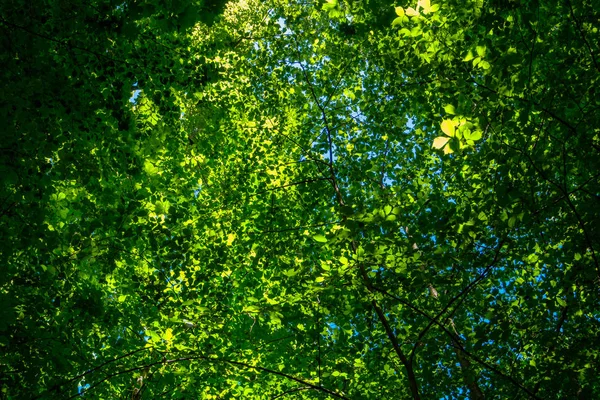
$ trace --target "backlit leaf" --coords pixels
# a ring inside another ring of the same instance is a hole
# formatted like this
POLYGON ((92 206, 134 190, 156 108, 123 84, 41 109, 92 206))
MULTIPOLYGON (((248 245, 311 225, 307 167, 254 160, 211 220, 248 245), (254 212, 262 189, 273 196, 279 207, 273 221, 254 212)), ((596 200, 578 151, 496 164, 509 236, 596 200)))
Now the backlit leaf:
POLYGON ((438 137, 434 139, 432 147, 436 149, 440 149, 445 146, 450 139, 451 138, 445 137, 438 137))
POLYGON ((444 133, 448 136, 450 137, 454 137, 455 133, 455 125, 453 121, 451 120, 445 119, 441 124, 441 128, 443 132, 444 133))

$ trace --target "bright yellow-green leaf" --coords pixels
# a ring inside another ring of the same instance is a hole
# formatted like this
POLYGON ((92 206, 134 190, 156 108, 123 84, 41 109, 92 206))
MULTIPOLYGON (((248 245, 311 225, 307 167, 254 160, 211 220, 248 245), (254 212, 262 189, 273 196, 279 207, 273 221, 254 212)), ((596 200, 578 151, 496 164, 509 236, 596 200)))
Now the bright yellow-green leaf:
POLYGON ((445 146, 450 139, 451 138, 441 136, 434 139, 432 147, 436 149, 440 149, 445 146))
POLYGON ((236 238, 236 235, 233 233, 229 233, 227 237, 227 245, 230 246, 231 246, 233 242, 236 238))
POLYGON ((403 7, 395 7, 395 11, 398 16, 399 17, 403 17, 405 14, 403 7))
POLYGON ((151 330, 146 329, 145 331, 145 335, 149 337, 152 341, 156 342, 160 341, 160 337, 158 334, 151 330))
POLYGON ((317 234, 313 236, 313 239, 318 242, 322 243, 326 243, 327 241, 326 237, 320 234, 317 234))
POLYGON ((292 277, 298 274, 300 272, 297 270, 293 269, 289 269, 285 271, 282 273, 288 277, 292 277))
POLYGON ((274 312, 273 312, 269 313, 269 314, 271 322, 272 323, 277 325, 281 324, 281 319, 279 314, 274 312))
POLYGON ((418 5, 418 7, 421 7, 424 14, 428 14, 430 11, 431 7, 430 0, 419 0, 418 5))
POLYGON ((260 312, 260 308, 256 306, 252 305, 248 306, 244 306, 243 308, 243 312, 250 313, 256 313, 260 312))
POLYGON ((323 10, 326 11, 330 11, 334 9, 337 5, 337 0, 327 0, 327 1, 322 7, 323 10))
POLYGON ((453 121, 448 119, 446 119, 442 121, 441 126, 442 132, 446 134, 446 135, 450 137, 454 137, 455 133, 455 125, 453 121))
POLYGON ((472 60, 474 57, 473 53, 471 52, 473 51, 468 51, 468 52, 464 59, 462 60, 466 62, 467 62, 472 60))
POLYGON ((144 163, 144 169, 148 174, 153 175, 157 174, 159 171, 151 161, 147 160, 145 160, 144 163))
POLYGON ((470 139, 474 141, 480 140, 482 137, 482 131, 480 130, 476 130, 472 132, 471 133, 470 139))
POLYGON ((444 105, 444 109, 446 113, 453 115, 455 114, 455 107, 453 105, 449 104, 445 106, 444 105))
POLYGON ((404 36, 409 36, 411 35, 411 31, 406 28, 402 28, 400 31, 400 33, 404 36))
POLYGON ((419 12, 414 9, 414 8, 411 7, 406 9, 405 14, 408 16, 419 16, 419 12))

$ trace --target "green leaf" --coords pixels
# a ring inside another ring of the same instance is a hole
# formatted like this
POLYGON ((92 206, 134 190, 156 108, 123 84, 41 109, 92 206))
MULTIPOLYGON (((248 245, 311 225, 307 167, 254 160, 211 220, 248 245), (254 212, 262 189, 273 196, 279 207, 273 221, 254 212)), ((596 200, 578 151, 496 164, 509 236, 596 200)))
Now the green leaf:
POLYGON ((326 243, 327 242, 327 238, 324 236, 320 234, 317 234, 313 236, 313 239, 318 242, 322 243, 326 243))
POLYGON ((448 136, 450 137, 454 137, 455 133, 455 125, 453 121, 448 119, 446 119, 442 121, 441 126, 442 131, 448 136))
POLYGON ((260 308, 258 306, 252 305, 248 305, 243 307, 243 312, 248 313, 258 313, 260 312, 260 308))
POLYGON ((453 105, 447 104, 449 105, 444 106, 444 109, 447 114, 454 115, 455 113, 455 107, 453 105))
POLYGON ((322 10, 326 11, 330 11, 335 9, 337 6, 337 0, 327 0, 322 7, 322 10))
POLYGON ((475 130, 470 133, 470 139, 474 141, 480 140, 482 137, 482 131, 480 130, 475 130))
POLYGON ((163 336, 163 340, 164 339, 167 341, 171 341, 173 338, 173 332, 171 328, 167 328, 163 336))

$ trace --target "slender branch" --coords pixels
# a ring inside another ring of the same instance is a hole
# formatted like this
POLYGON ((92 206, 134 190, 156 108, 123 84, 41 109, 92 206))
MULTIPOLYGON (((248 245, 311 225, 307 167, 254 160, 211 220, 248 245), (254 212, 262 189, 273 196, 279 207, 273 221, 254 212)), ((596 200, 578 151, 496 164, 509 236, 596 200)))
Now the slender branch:
POLYGON ((150 349, 146 347, 143 348, 140 348, 110 360, 108 360, 97 366, 68 380, 66 383, 72 382, 83 377, 92 373, 99 369, 100 369, 109 364, 131 356, 139 352, 150 349))
POLYGON ((303 185, 320 181, 330 180, 330 178, 328 177, 317 177, 315 178, 311 178, 300 181, 294 182, 276 187, 268 188, 264 191, 255 193, 254 195, 258 195, 266 193, 270 191, 273 191, 283 189, 289 187, 303 185))
MULTIPOLYGON (((464 296, 469 292, 487 276, 487 274, 495 264, 499 258, 500 252, 504 244, 504 240, 501 240, 497 248, 493 259, 479 276, 469 284, 449 301, 446 305, 436 316, 431 319, 429 324, 422 330, 418 337, 417 343, 425 336, 428 331, 443 314, 449 309, 451 305, 464 296)), ((416 347, 416 343, 411 353, 410 359, 413 360, 415 355, 417 346, 416 347)))
POLYGON ((300 388, 291 389, 286 391, 271 398, 271 400, 275 400, 276 399, 287 395, 293 393, 305 390, 312 390, 312 388, 308 387, 298 387, 300 388))
POLYGON ((377 314, 379 319, 383 326, 395 352, 405 367, 407 371, 409 383, 413 399, 417 400, 420 399, 418 388, 414 371, 412 367, 411 360, 409 360, 401 349, 396 337, 391 328, 388 321, 383 312, 375 300, 372 300, 372 304, 377 314))
POLYGON ((318 351, 317 355, 318 363, 318 370, 319 384, 323 383, 322 382, 321 365, 321 344, 320 323, 320 301, 318 295, 317 297, 317 314, 316 329, 317 337, 318 351))
MULTIPOLYGON (((339 202, 340 201, 343 202, 341 192, 338 185, 334 168, 333 163, 333 142, 332 133, 325 109, 321 103, 318 99, 315 93, 313 85, 310 80, 307 72, 301 62, 299 62, 300 68, 301 68, 313 100, 317 106, 320 111, 325 130, 327 134, 328 147, 329 163, 328 165, 331 178, 331 182, 339 202)), ((330 96, 334 95, 332 93, 330 96)))
POLYGON ((584 235, 585 241, 589 249, 596 268, 597 276, 600 277, 600 266, 592 240, 582 218, 570 198, 569 193, 566 188, 564 188, 559 184, 548 177, 546 175, 535 163, 528 153, 512 146, 505 144, 509 147, 518 151, 525 155, 532 166, 543 179, 557 188, 559 192, 561 192, 565 201, 573 213, 578 224, 584 235))
POLYGON ((373 289, 391 298, 408 307, 414 311, 428 319, 430 321, 430 325, 435 325, 442 329, 452 340, 456 349, 462 351, 465 355, 496 374, 508 380, 515 386, 522 390, 535 399, 540 399, 536 395, 513 378, 505 374, 496 368, 467 351, 454 334, 450 331, 438 320, 438 316, 433 317, 410 303, 390 293, 383 289, 374 286, 373 289))
POLYGON ((145 365, 127 369, 122 371, 115 372, 104 377, 104 378, 78 393, 67 398, 72 399, 78 397, 108 380, 117 376, 122 375, 141 370, 148 369, 154 366, 173 364, 181 362, 201 360, 213 363, 221 363, 228 364, 246 369, 250 369, 282 377, 301 384, 309 388, 328 394, 333 397, 346 400, 351 400, 342 394, 329 389, 311 383, 304 380, 282 372, 259 366, 255 366, 242 362, 200 355, 184 357, 173 359, 163 360, 150 363, 145 365))
POLYGON ((570 14, 572 19, 574 22, 581 36, 583 41, 587 48, 590 54, 593 63, 596 69, 600 72, 600 68, 595 57, 593 50, 590 45, 580 24, 578 19, 575 17, 574 10, 572 4, 570 0, 566 0, 570 10, 570 14))
POLYGON ((552 111, 544 107, 541 107, 539 103, 519 96, 503 95, 491 88, 479 82, 472 78, 471 82, 478 86, 495 94, 501 96, 505 98, 517 100, 532 104, 540 108, 540 110, 547 114, 554 119, 564 126, 573 133, 577 135, 577 130, 578 129, 552 111))
POLYGON ((116 62, 131 66, 136 66, 125 60, 119 60, 91 50, 68 43, 68 42, 59 40, 43 34, 38 33, 29 29, 25 27, 8 21, 1 17, 0 18, 0 22, 6 25, 14 28, 19 29, 29 34, 49 41, 71 49, 79 50, 86 53, 91 54, 99 58, 107 59, 113 62, 116 62))
POLYGON ((310 225, 305 225, 296 227, 286 228, 275 230, 268 230, 260 232, 261 234, 272 233, 278 233, 292 231, 296 231, 305 229, 310 228, 321 227, 340 223, 340 221, 330 221, 332 222, 327 222, 318 224, 310 225))
MULTIPOLYGON (((404 366, 407 372, 411 393, 414 400, 419 400, 420 398, 417 381, 411 361, 406 356, 402 350, 392 329, 383 311, 374 298, 371 303, 377 314, 379 321, 381 322, 394 350, 404 366)), ((301 62, 299 63, 313 100, 321 112, 321 116, 327 136, 329 151, 329 167, 330 179, 339 205, 344 206, 345 204, 343 196, 337 182, 333 160, 333 146, 332 131, 327 116, 327 112, 317 97, 312 83, 309 78, 308 74, 301 62)), ((359 268, 364 282, 368 290, 372 293, 374 293, 373 289, 363 264, 359 263, 359 268)), ((357 249, 356 243, 352 241, 353 252, 356 253, 357 249)), ((296 43, 297 50, 299 45, 296 43)))

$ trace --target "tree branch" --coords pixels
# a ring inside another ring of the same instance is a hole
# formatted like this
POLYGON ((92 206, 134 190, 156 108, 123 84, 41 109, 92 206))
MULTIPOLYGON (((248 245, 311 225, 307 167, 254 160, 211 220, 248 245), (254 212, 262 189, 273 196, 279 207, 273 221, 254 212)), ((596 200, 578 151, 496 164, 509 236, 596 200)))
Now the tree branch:
POLYGON ((251 369, 282 377, 294 381, 303 385, 308 388, 328 394, 333 397, 346 400, 350 399, 339 393, 321 386, 316 385, 299 378, 286 374, 282 372, 259 366, 250 365, 243 362, 201 355, 182 357, 174 359, 170 359, 153 362, 145 365, 127 369, 122 371, 115 372, 104 377, 104 378, 78 393, 67 398, 72 399, 80 396, 95 387, 116 376, 150 368, 159 365, 165 365, 188 361, 202 360, 213 363, 223 363, 247 369, 251 369))

